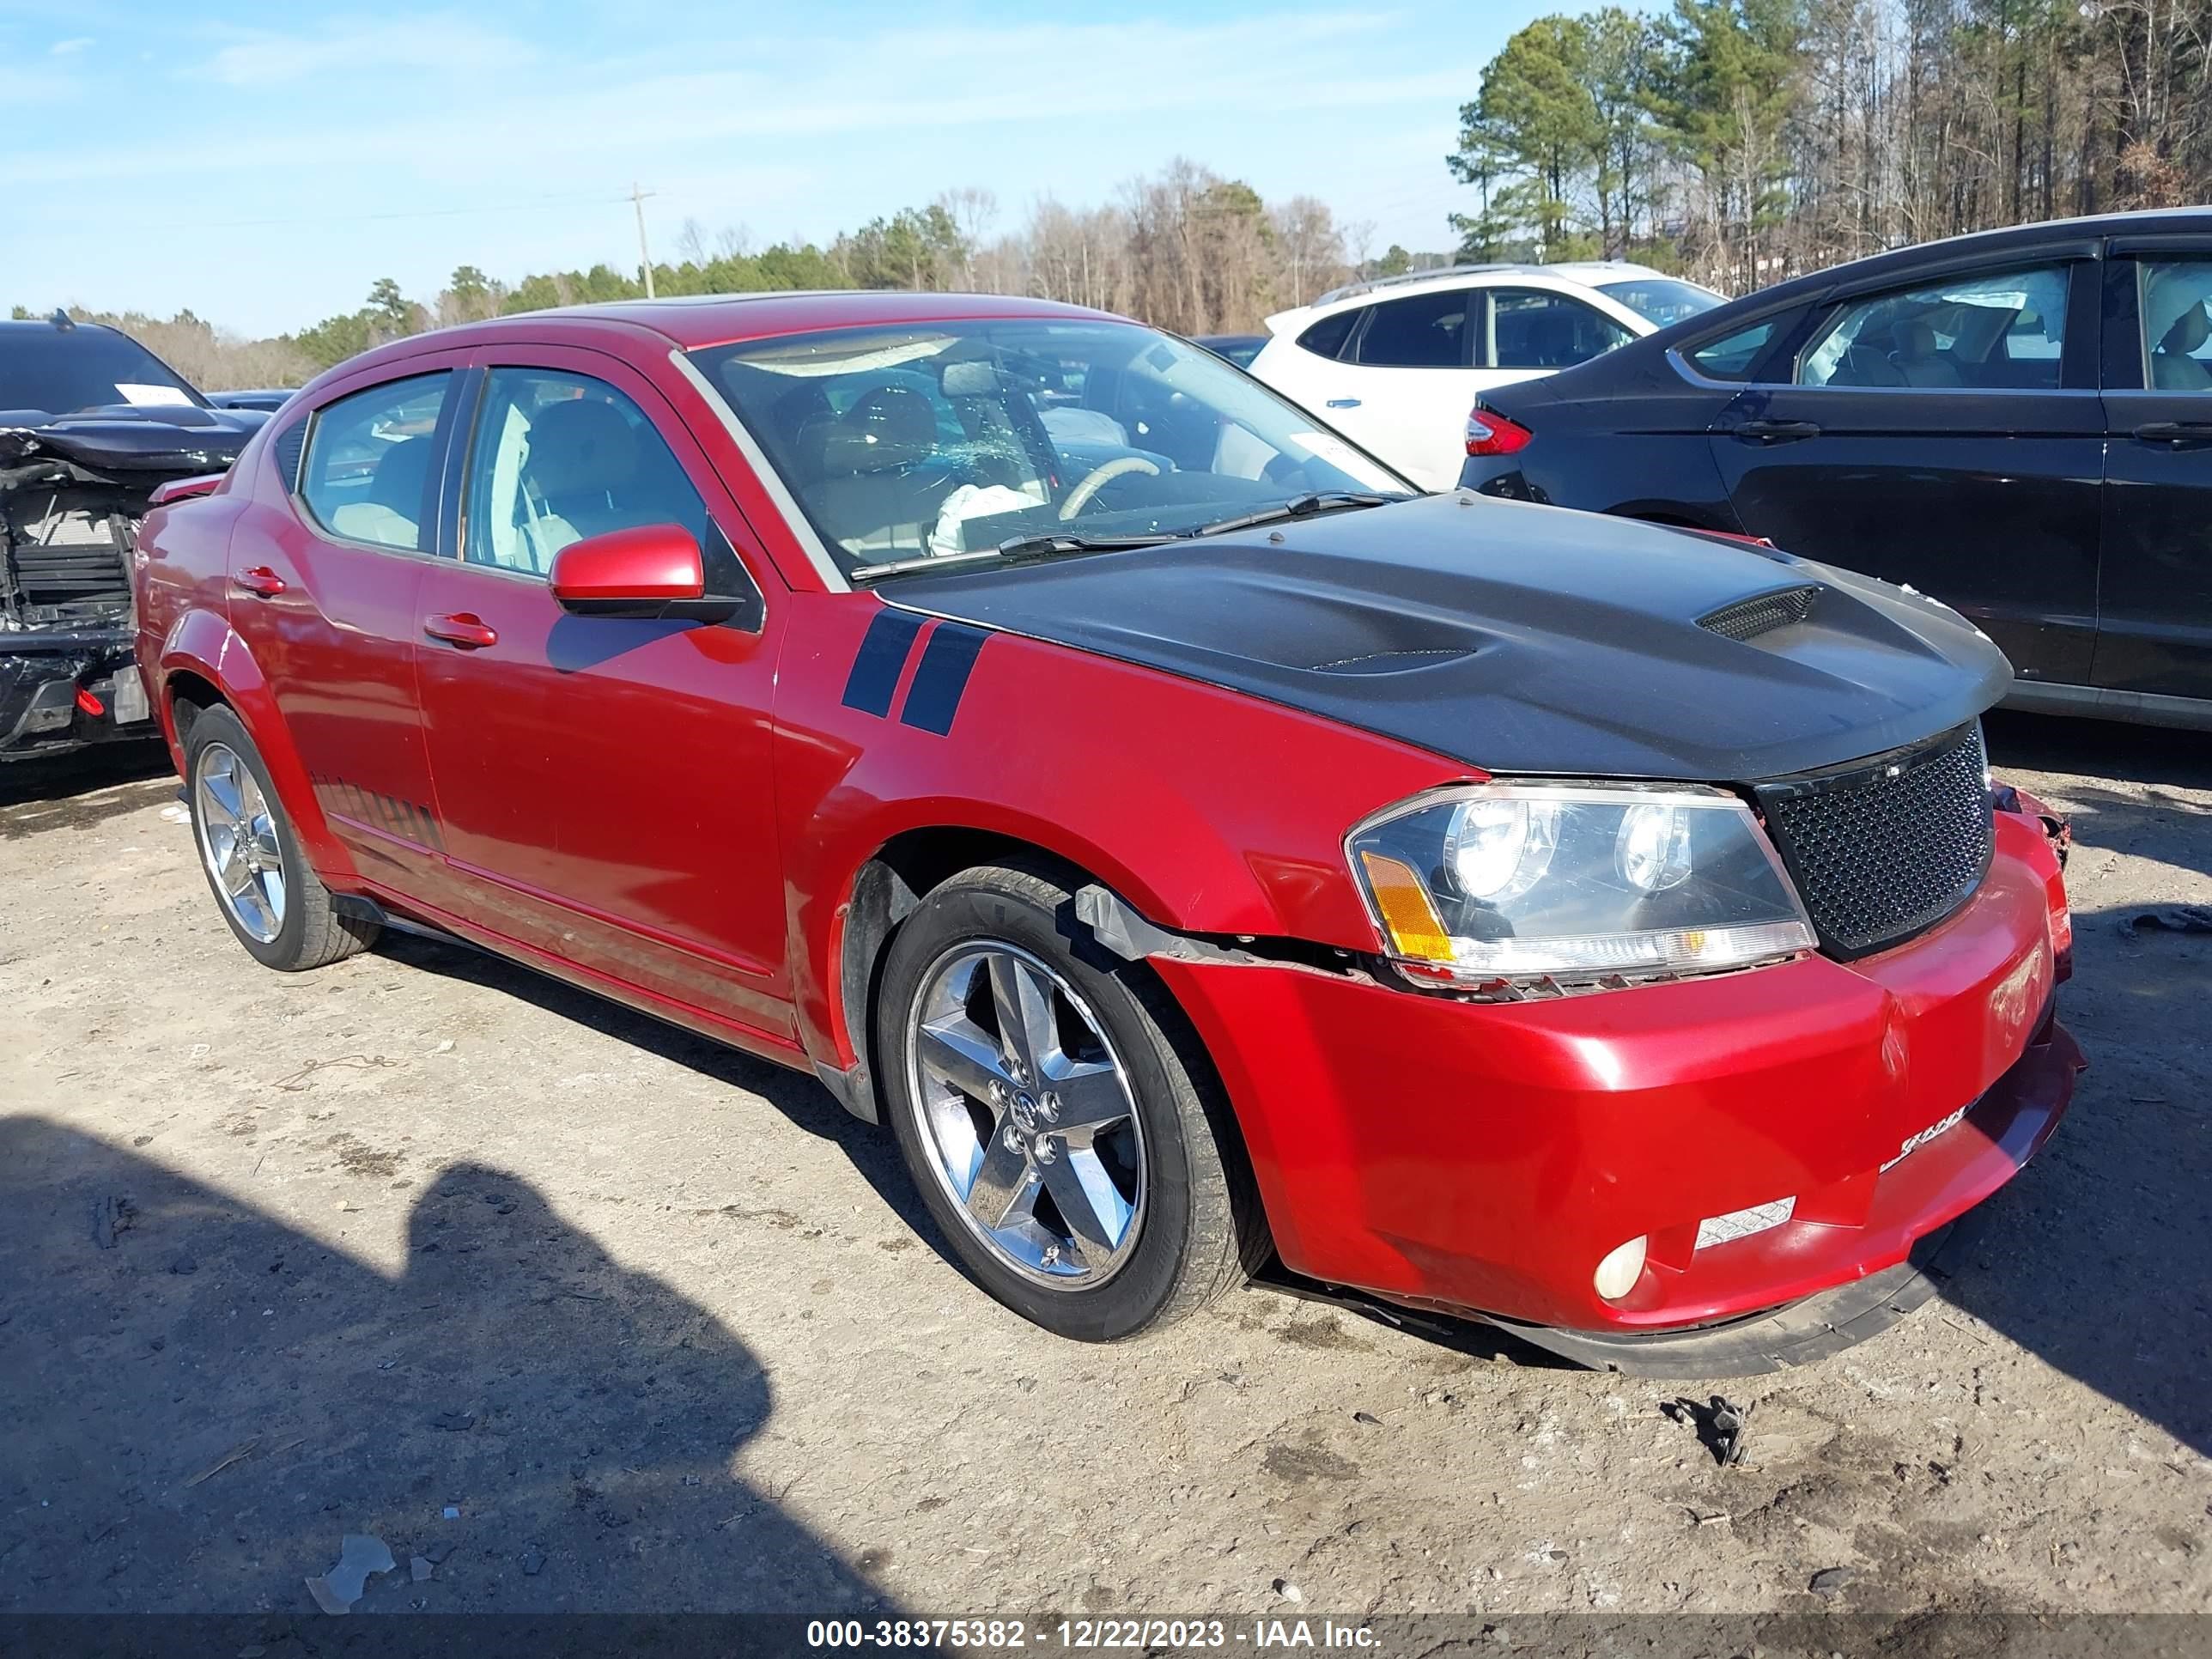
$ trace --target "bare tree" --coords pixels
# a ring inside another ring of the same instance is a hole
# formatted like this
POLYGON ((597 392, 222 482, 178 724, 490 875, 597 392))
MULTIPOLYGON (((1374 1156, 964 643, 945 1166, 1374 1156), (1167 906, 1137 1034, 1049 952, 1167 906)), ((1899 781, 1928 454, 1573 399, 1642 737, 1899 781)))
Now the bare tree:
POLYGON ((934 204, 945 213, 956 229, 960 249, 960 287, 970 289, 977 289, 975 256, 981 246, 983 236, 998 215, 998 201, 989 190, 974 186, 965 186, 939 193, 934 204))

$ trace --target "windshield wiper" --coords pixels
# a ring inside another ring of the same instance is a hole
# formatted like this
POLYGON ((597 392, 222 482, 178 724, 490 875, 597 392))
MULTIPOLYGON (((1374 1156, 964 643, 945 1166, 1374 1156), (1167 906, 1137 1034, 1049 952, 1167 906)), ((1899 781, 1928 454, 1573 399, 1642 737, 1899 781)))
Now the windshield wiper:
POLYGON ((927 555, 861 566, 850 572, 850 580, 860 583, 913 573, 963 569, 984 564, 1017 565, 1074 555, 1149 547, 1330 512, 1375 507, 1411 499, 1406 495, 1348 492, 1311 493, 1268 508, 1172 534, 1152 533, 1095 537, 1069 532, 1050 532, 1007 538, 996 547, 946 555, 927 555))
POLYGON ((1326 512, 1375 507, 1412 499, 1404 495, 1346 492, 1326 492, 1304 495, 1272 507, 1205 525, 1190 534, 1200 536, 1231 532, 1285 520, 1295 520, 1326 512))
POLYGON ((865 582, 895 575, 933 570, 968 568, 979 564, 1020 564, 1076 554, 1127 550, 1162 544, 1182 538, 1163 534, 1093 537, 1060 532, 1008 538, 995 547, 948 555, 928 555, 858 567, 849 574, 852 581, 865 582))
POLYGON ((1007 562, 1023 562, 1070 554, 1127 550, 1165 544, 1180 538, 1168 534, 1146 533, 1098 537, 1062 532, 1012 538, 1000 544, 998 552, 1007 562))

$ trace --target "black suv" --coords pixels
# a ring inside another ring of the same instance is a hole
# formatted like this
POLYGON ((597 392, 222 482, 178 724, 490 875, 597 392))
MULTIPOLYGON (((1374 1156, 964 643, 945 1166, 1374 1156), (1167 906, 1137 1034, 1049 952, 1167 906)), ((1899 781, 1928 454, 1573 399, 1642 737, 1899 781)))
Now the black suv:
POLYGON ((157 735, 132 658, 135 642, 129 560, 152 492, 166 481, 225 471, 265 415, 218 410, 145 348, 123 332, 57 315, 50 321, 0 321, 0 760, 54 752, 95 741, 157 735))

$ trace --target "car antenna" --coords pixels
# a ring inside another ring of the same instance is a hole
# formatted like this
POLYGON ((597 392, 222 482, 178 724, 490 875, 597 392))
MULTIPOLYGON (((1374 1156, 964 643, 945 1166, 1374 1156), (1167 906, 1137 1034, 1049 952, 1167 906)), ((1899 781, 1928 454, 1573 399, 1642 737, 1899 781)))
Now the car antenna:
POLYGON ((58 307, 51 319, 52 325, 58 331, 65 331, 74 330, 76 324, 65 307, 58 307))

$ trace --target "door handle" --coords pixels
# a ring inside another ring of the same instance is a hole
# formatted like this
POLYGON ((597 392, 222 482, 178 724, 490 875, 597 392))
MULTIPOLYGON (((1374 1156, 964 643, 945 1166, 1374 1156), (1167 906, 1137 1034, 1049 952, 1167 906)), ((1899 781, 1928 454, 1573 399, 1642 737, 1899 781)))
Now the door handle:
POLYGON ((426 635, 465 649, 487 647, 497 644, 498 635, 494 629, 472 614, 466 612, 429 617, 422 626, 426 635))
POLYGON ((252 567, 235 572, 232 579, 234 586, 242 592, 261 599, 273 598, 287 591, 288 583, 272 570, 265 567, 252 567))
POLYGON ((1752 420, 1741 422, 1731 429, 1732 435, 1741 441, 1765 444, 1788 442, 1818 437, 1823 430, 1815 422, 1752 420))
POLYGON ((1361 405, 1361 399, 1357 398, 1341 398, 1328 399, 1325 406, 1333 409, 1342 409, 1355 408, 1361 405))
POLYGON ((2140 441, 2178 447, 2189 444, 2212 443, 2212 422, 2154 422, 2135 428, 2133 435, 2140 441))

